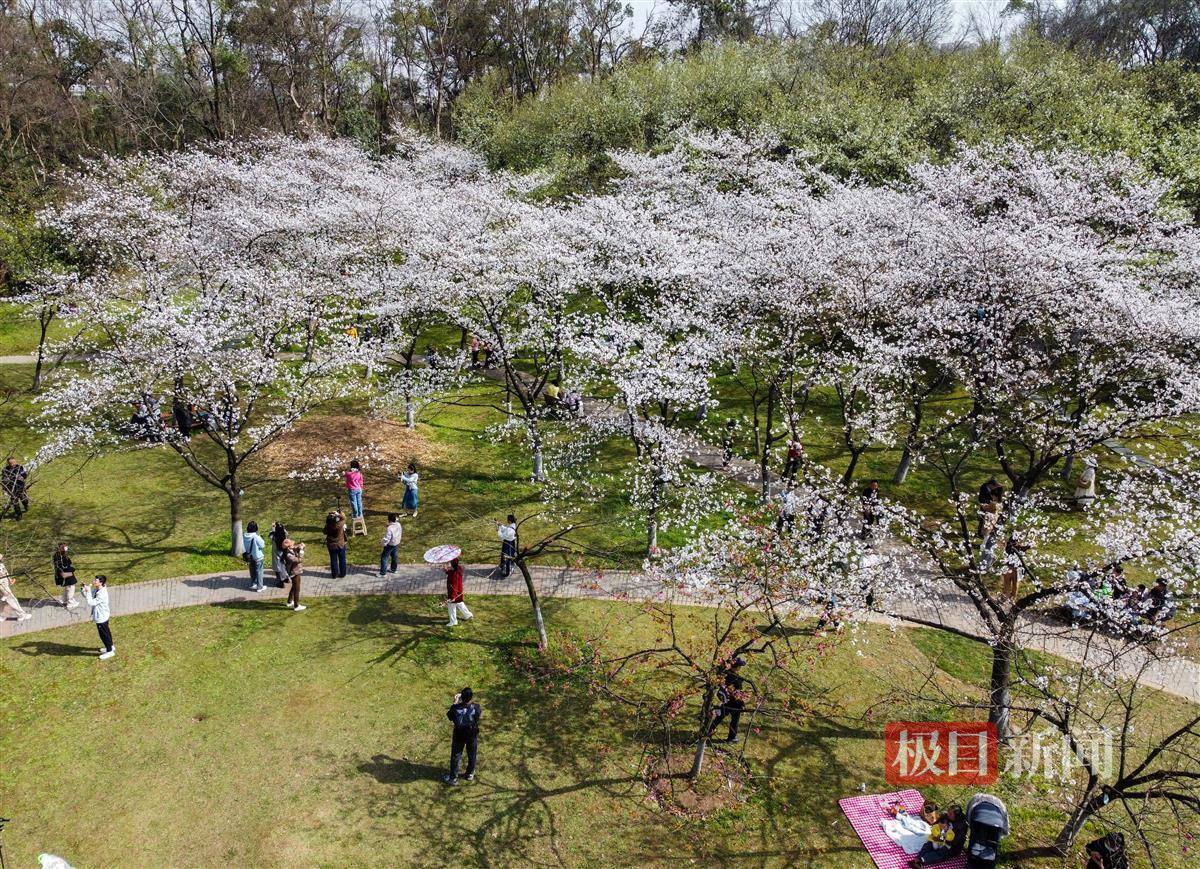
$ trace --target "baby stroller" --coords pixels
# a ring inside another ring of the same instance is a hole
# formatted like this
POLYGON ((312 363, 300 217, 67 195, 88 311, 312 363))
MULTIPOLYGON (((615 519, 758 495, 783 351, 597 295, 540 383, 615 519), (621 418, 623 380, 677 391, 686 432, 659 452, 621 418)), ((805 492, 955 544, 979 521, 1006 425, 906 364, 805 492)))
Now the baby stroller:
POLYGON ((1006 806, 1000 799, 992 795, 983 793, 974 795, 968 804, 966 811, 969 833, 969 843, 967 849, 967 866, 976 869, 991 869, 996 866, 1001 838, 1009 834, 1009 818, 1006 806))

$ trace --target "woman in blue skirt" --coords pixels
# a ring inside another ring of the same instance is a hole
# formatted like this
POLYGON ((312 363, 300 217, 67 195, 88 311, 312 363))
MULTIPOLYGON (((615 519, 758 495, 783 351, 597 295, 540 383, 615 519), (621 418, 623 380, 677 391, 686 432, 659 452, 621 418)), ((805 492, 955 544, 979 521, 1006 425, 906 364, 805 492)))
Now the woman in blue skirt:
POLYGON ((410 461, 407 471, 401 474, 400 478, 405 487, 402 505, 403 510, 410 512, 413 517, 418 516, 419 494, 418 488, 419 476, 415 463, 410 461))

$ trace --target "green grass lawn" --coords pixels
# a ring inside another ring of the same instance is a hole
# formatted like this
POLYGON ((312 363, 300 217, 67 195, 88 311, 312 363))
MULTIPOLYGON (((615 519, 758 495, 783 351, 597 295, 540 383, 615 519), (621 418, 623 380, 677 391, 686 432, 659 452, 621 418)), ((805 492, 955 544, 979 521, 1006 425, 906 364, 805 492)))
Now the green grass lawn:
MULTIPOLYGON (((801 723, 758 722, 745 751, 753 781, 749 799, 700 823, 667 814, 648 801, 641 774, 645 734, 621 710, 578 688, 537 684, 513 665, 513 652, 529 645, 527 602, 519 598, 475 598, 475 620, 450 634, 437 601, 419 596, 312 600, 303 616, 263 600, 115 618, 118 657, 102 664, 94 658, 95 634, 90 624, 11 639, 0 645, 0 755, 4 760, 3 814, 12 817, 5 840, 14 865, 28 865, 40 850, 62 854, 79 867, 257 865, 665 865, 675 863, 864 867, 867 858, 835 804, 840 796, 886 790, 880 736, 884 721, 922 713, 903 703, 874 708, 887 687, 949 655, 961 671, 942 680, 971 693, 985 647, 943 647, 942 634, 868 628, 857 643, 844 643, 813 672, 814 712, 801 723), (474 687, 485 710, 478 780, 451 791, 437 781, 449 754, 444 707, 466 683, 474 687)), ((1043 783, 1002 781, 992 788, 1011 803, 1014 828, 1009 853, 1040 844, 1055 831, 1061 818, 1052 789, 1043 783)), ((627 604, 549 600, 545 612, 552 628, 589 636, 601 622, 620 622, 622 643, 645 642, 653 634, 649 621, 627 604)), ((971 789, 947 788, 926 793, 935 800, 965 802, 971 789)), ((1183 866, 1167 845, 1161 865, 1183 866)), ((681 719, 675 739, 687 738, 691 717, 681 719)))
MULTIPOLYGON (((0 522, 0 539, 14 573, 28 568, 47 580, 54 543, 64 539, 71 544, 76 565, 86 576, 105 572, 115 583, 243 568, 241 560, 228 557, 228 502, 223 493, 200 480, 169 447, 153 446, 94 455, 70 455, 39 468, 29 490, 34 508, 21 520, 0 522)), ((522 517, 546 511, 539 488, 529 483, 530 458, 520 443, 494 442, 484 430, 499 420, 494 384, 469 386, 451 403, 427 409, 417 432, 429 445, 435 458, 421 467, 421 508, 417 518, 405 518, 401 560, 418 562, 425 548, 449 541, 462 546, 466 560, 484 562, 499 557, 494 523, 513 511, 522 517)), ((340 484, 297 481, 252 460, 244 477, 243 520, 257 520, 264 534, 274 520, 281 519, 294 537, 313 545, 307 558, 314 567, 326 562, 322 531, 325 513, 340 502, 346 510, 345 491, 340 484)), ((613 489, 584 504, 581 519, 600 523, 575 535, 588 550, 586 562, 619 566, 638 566, 644 554, 644 532, 623 493, 613 489)), ((368 535, 351 539, 348 556, 354 564, 375 562, 388 511, 398 510, 403 490, 394 476, 372 475, 369 465, 365 500, 368 535)), ((40 446, 43 436, 30 428, 34 407, 28 395, 16 395, 0 418, 0 447, 24 460, 40 446)), ((604 446, 595 458, 598 472, 617 467, 628 458, 628 448, 617 441, 604 446)), ((558 527, 551 515, 539 515, 521 528, 526 541, 558 527)), ((0 370, 1 384, 17 385, 29 366, 7 366, 0 370)), ((670 547, 684 540, 681 530, 662 532, 659 544, 670 547)), ((362 409, 342 404, 327 408, 326 414, 362 413, 362 409)))

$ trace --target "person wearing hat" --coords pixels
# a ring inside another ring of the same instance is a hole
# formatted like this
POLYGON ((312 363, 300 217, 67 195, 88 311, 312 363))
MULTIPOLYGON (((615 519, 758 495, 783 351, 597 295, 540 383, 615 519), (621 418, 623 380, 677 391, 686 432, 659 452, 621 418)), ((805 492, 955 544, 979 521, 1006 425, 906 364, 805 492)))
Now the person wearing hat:
POLYGON ((1088 508, 1096 498, 1096 488, 1097 462, 1094 457, 1089 456, 1083 460, 1084 468, 1079 477, 1075 488, 1074 499, 1076 505, 1082 509, 1088 508))
POLYGON ((473 781, 476 766, 479 725, 482 714, 481 706, 473 700, 473 693, 471 687, 465 687, 455 698, 454 703, 447 709, 447 718, 453 723, 452 748, 449 773, 441 778, 447 785, 456 785, 458 781, 458 770, 462 754, 465 748, 467 755, 467 764, 464 777, 466 781, 473 781))
POLYGON ((99 659, 107 660, 115 656, 115 648, 109 623, 111 613, 107 588, 107 577, 99 574, 93 581, 91 585, 83 588, 84 597, 92 612, 92 617, 103 645, 99 659))
POLYGON ((303 567, 304 545, 296 542, 289 538, 283 541, 284 564, 291 584, 286 604, 295 612, 305 611, 306 607, 300 603, 300 591, 303 567))
POLYGON ((745 703, 743 691, 744 679, 738 671, 746 663, 742 657, 736 657, 725 670, 723 682, 717 691, 717 698, 720 704, 713 717, 712 730, 714 732, 720 723, 728 714, 729 720, 727 742, 737 742, 741 714, 745 707, 745 703))
POLYGON ((474 616, 464 603, 464 573, 459 558, 455 557, 443 568, 447 578, 447 604, 449 619, 446 627, 455 627, 458 623, 457 616, 461 614, 464 619, 469 620, 474 616))
POLYGON ((23 609, 11 588, 9 572, 4 562, 4 555, 0 552, 0 614, 6 603, 16 614, 18 621, 24 621, 32 618, 32 615, 23 609))

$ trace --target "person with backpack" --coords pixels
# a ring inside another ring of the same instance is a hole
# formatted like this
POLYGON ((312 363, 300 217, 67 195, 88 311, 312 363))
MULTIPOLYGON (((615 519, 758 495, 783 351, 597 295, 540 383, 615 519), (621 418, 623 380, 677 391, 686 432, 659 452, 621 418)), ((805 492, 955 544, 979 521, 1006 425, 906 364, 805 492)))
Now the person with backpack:
POLYGON ((249 522, 243 535, 243 557, 249 567, 250 577, 250 590, 254 592, 261 592, 264 587, 264 574, 265 542, 258 532, 257 521, 249 522))
POLYGON ((453 725, 451 758, 449 773, 442 777, 443 782, 452 786, 458 784, 458 770, 462 754, 465 748, 467 755, 467 764, 464 777, 466 781, 473 781, 476 767, 479 725, 482 714, 481 706, 473 700, 473 690, 466 686, 455 698, 453 703, 447 710, 447 717, 453 725))
POLYGON ((111 659, 115 654, 115 648, 109 623, 111 614, 107 586, 107 576, 99 575, 94 580, 91 586, 84 586, 83 593, 85 598, 92 611, 92 619, 96 625, 99 636, 103 646, 99 657, 100 661, 111 659))

